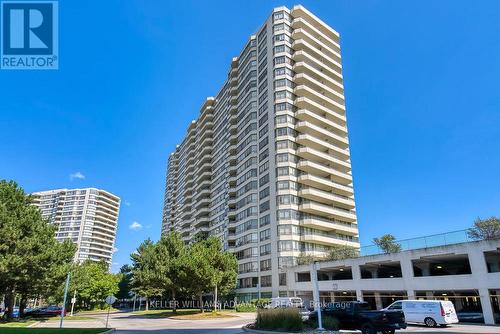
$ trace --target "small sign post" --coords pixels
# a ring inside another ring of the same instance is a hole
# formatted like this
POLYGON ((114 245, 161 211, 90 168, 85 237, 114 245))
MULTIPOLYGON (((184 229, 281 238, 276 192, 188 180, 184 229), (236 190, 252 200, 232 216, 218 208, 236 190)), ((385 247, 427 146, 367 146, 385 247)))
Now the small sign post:
POLYGON ((111 295, 107 297, 106 297, 105 301, 108 305, 108 309, 106 321, 106 328, 108 328, 109 316, 111 306, 117 299, 117 298, 111 295))
POLYGON ((76 302, 76 289, 74 292, 73 298, 71 300, 71 304, 72 304, 71 308, 71 312, 70 316, 73 316, 74 308, 74 306, 76 302))

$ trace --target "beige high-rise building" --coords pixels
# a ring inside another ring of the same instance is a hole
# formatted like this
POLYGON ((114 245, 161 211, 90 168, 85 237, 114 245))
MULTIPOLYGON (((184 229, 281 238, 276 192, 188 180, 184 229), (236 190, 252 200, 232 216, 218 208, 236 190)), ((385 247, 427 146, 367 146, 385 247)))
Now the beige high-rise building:
POLYGON ((341 59, 338 33, 302 6, 295 6, 291 10, 285 7, 275 8, 262 27, 248 40, 239 56, 232 59, 227 78, 217 96, 207 98, 201 107, 199 117, 189 125, 185 137, 168 159, 162 233, 178 231, 187 243, 199 232, 220 237, 226 248, 235 254, 239 261, 238 296, 240 300, 285 295, 286 275, 283 268, 295 265, 300 255, 325 256, 333 245, 359 246, 348 137, 341 59))
POLYGON ((114 250, 120 203, 120 198, 104 190, 93 188, 85 188, 81 189, 62 189, 43 191, 33 193, 33 204, 39 208, 44 219, 57 226, 56 239, 60 241, 67 239, 73 241, 76 245, 75 261, 81 261, 90 260, 99 261, 103 260, 110 264, 114 250))

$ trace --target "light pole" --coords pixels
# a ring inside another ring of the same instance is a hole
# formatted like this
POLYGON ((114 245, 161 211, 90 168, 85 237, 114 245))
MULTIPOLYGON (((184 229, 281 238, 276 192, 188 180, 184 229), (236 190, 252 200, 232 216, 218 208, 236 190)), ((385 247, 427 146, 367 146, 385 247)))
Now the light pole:
POLYGON ((317 276, 317 270, 319 266, 319 262, 315 261, 313 264, 313 274, 312 272, 313 276, 312 278, 314 282, 314 287, 315 291, 316 299, 314 302, 317 310, 318 320, 318 326, 317 330, 324 330, 323 326, 322 325, 322 317, 321 312, 320 297, 319 286, 317 276))
POLYGON ((68 291, 70 278, 70 273, 68 272, 66 280, 64 294, 63 303, 61 311, 60 328, 62 328, 64 319, 65 309, 67 298, 68 291))

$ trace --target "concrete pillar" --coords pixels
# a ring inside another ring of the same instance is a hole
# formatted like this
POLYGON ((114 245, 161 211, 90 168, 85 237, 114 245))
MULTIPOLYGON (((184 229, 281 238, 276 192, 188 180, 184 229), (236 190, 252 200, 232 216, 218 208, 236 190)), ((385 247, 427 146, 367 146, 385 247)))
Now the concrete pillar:
POLYGON ((425 292, 426 298, 427 299, 434 299, 434 295, 432 291, 427 291, 425 292))
POLYGON ((377 309, 382 309, 383 307, 383 305, 380 293, 378 292, 374 292, 374 294, 376 306, 377 309))
POLYGON ((356 299, 359 301, 364 301, 363 297, 362 290, 358 289, 356 291, 356 299))
POLYGON ((489 290, 482 288, 484 289, 479 289, 480 300, 484 318, 485 324, 491 324, 491 325, 495 324, 495 322, 492 305, 491 303, 489 290))
POLYGON ((370 271, 372 275, 372 278, 378 278, 378 273, 377 269, 371 269, 370 271))
POLYGON ((408 300, 414 300, 416 299, 415 292, 414 290, 407 290, 407 296, 408 300))

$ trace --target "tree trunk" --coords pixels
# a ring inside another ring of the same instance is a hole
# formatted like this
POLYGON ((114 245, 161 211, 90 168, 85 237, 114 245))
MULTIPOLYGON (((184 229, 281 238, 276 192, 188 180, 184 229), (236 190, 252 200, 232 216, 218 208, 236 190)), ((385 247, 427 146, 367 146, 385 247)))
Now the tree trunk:
POLYGON ((148 311, 149 311, 149 297, 146 297, 146 298, 145 302, 146 300, 145 310, 148 311))
POLYGON ((175 297, 176 299, 176 296, 175 289, 172 289, 172 293, 173 309, 173 313, 176 314, 177 312, 177 303, 175 297))
POLYGON ((25 294, 21 295, 19 309, 19 315, 20 319, 24 314, 24 311, 26 307, 27 301, 27 299, 25 295, 23 295, 25 294))
POLYGON ((218 290, 217 283, 215 286, 214 301, 214 311, 217 312, 217 302, 218 298, 217 294, 218 290))
POLYGON ((11 320, 13 319, 13 315, 14 301, 15 290, 12 290, 8 289, 5 295, 5 307, 6 311, 5 316, 7 319, 7 320, 11 320))
POLYGON ((200 309, 203 314, 204 312, 203 297, 203 295, 204 294, 200 293, 199 298, 200 309))

